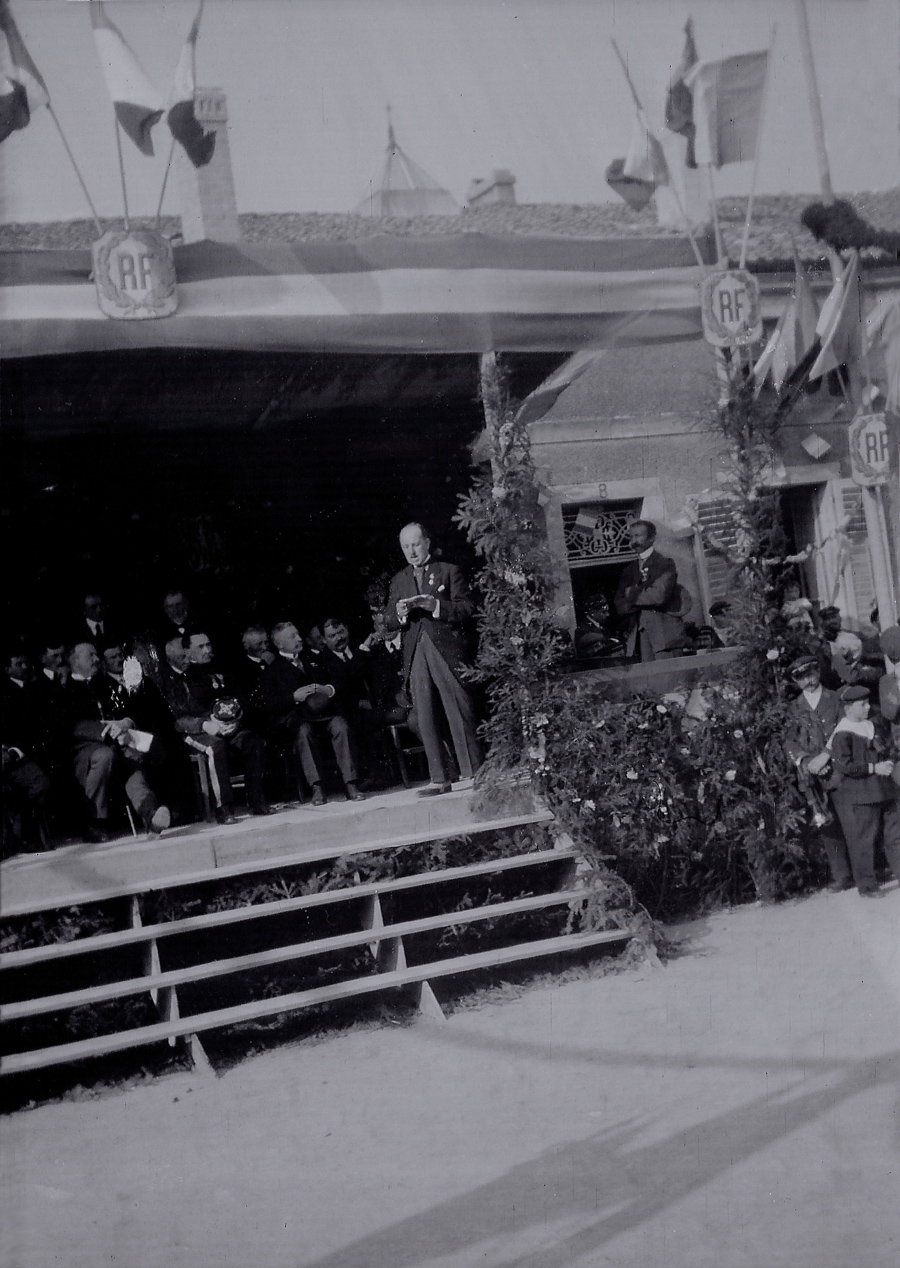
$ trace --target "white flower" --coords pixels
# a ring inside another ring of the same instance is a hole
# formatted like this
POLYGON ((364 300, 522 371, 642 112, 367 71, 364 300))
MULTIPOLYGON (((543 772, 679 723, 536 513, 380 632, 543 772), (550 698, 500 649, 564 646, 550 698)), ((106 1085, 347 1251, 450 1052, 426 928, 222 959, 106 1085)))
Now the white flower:
POLYGON ((724 778, 728 782, 732 782, 735 780, 737 773, 735 769, 730 769, 725 772, 724 778))
POLYGON ((656 707, 657 712, 661 714, 667 714, 668 710, 664 705, 658 704, 656 707))
POLYGON ((780 658, 780 650, 776 648, 772 648, 767 651, 766 656, 767 661, 774 661, 780 658))
POLYGON ((736 729, 733 733, 734 738, 742 739, 744 736, 744 731, 741 729, 736 729))
POLYGON ((137 658, 133 656, 127 656, 123 663, 123 682, 127 691, 131 693, 139 687, 143 678, 143 670, 141 665, 137 658))
POLYGON ((633 781, 637 780, 639 777, 638 773, 635 769, 631 768, 626 772, 626 778, 633 781))
POLYGON ((594 812, 596 808, 595 802, 591 799, 584 799, 583 806, 584 811, 594 812))

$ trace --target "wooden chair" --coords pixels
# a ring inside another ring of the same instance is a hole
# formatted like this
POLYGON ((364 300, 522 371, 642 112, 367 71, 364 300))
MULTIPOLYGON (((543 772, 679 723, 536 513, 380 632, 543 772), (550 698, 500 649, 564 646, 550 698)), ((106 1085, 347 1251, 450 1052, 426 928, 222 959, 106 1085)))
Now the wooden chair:
POLYGON ((397 764, 404 787, 409 788, 411 784, 407 760, 417 756, 424 760, 425 749, 421 741, 409 727, 403 724, 393 724, 388 727, 390 733, 397 764))

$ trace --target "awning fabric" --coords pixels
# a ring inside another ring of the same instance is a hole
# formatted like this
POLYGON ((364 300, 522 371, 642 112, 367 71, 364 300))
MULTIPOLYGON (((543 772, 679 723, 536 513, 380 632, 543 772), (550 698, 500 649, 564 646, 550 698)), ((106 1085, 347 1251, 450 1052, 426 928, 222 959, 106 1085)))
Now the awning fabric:
POLYGON ((691 339, 701 335, 697 266, 689 244, 680 237, 580 239, 468 234, 454 237, 374 236, 355 242, 309 242, 262 246, 204 242, 174 248, 180 306, 175 316, 149 321, 118 321, 103 315, 96 302, 89 251, 6 251, 0 254, 0 352, 5 358, 145 347, 234 347, 247 350, 434 353, 481 353, 485 351, 566 351, 585 344, 691 339))
POLYGON ((700 337, 699 273, 688 241, 674 237, 593 240, 469 234, 452 237, 375 236, 355 242, 306 242, 271 245, 200 243, 175 248, 180 309, 173 317, 129 322, 104 317, 97 304, 88 250, 25 250, 0 252, 0 353, 6 358, 132 348, 170 347, 321 352, 401 352, 564 351, 587 344, 618 342, 632 344, 700 337))

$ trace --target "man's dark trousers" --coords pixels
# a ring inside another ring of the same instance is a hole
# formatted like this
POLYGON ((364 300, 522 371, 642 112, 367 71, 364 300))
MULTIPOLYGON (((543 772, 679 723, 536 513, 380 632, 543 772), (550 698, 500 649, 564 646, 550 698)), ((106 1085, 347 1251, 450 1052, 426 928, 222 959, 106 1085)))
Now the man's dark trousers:
POLYGON ((480 764, 481 756, 477 736, 478 721, 471 699, 429 637, 421 637, 416 646, 410 672, 410 688, 417 715, 417 723, 425 749, 430 779, 437 784, 449 783, 451 778, 447 765, 447 757, 441 736, 439 707, 443 705, 462 779, 470 778, 480 764))

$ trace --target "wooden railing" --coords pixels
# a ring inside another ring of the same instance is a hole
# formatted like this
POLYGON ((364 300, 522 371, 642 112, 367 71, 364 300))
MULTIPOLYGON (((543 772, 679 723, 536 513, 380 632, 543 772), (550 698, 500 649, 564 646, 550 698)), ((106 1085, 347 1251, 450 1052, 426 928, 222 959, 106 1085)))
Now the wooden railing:
POLYGON ((71 941, 16 950, 0 955, 4 977, 43 965, 61 965, 92 955, 96 983, 77 989, 41 993, 6 1004, 0 1013, 0 1020, 10 1024, 149 993, 159 1013, 160 1022, 4 1056, 0 1072, 12 1075, 167 1040, 186 1039, 196 1063, 209 1065, 198 1036, 207 1031, 337 1001, 414 985, 420 1011, 439 1019, 443 1015, 430 983, 434 979, 630 939, 630 930, 570 932, 411 965, 407 958, 407 940, 418 935, 557 908, 579 909, 586 895, 577 882, 577 856, 572 848, 554 848, 365 883, 163 922, 144 924, 139 896, 130 897, 131 927, 71 941), (309 958, 367 947, 374 972, 322 986, 182 1016, 178 988, 252 970, 301 962, 309 958), (232 929, 239 932, 254 922, 319 909, 339 909, 342 905, 356 928, 330 936, 298 940, 243 954, 205 958, 182 968, 163 969, 159 948, 189 934, 196 938, 232 929), (386 923, 382 900, 459 881, 517 873, 523 886, 550 877, 553 887, 507 900, 386 923), (105 980, 121 954, 129 948, 142 950, 143 974, 105 980))

